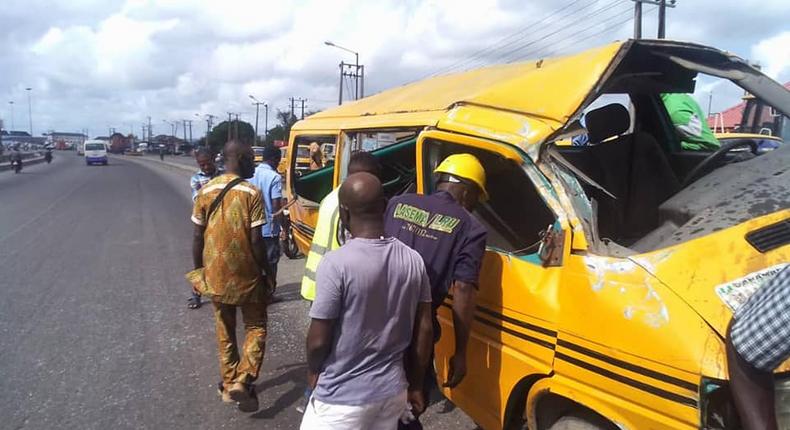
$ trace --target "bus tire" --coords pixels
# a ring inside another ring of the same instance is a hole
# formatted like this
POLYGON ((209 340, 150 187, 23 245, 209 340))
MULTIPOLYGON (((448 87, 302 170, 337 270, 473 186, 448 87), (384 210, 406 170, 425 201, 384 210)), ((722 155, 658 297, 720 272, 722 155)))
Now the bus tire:
POLYGON ((609 428, 606 426, 600 426, 583 418, 572 415, 562 417, 549 427, 549 430, 605 430, 609 428))

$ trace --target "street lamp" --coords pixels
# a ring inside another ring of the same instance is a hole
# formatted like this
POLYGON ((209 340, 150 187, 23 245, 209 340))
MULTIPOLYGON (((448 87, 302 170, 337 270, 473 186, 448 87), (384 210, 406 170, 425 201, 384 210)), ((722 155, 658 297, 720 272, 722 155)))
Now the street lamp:
POLYGON ((14 118, 14 101, 9 101, 10 108, 11 114, 11 130, 13 130, 15 129, 14 118))
POLYGON ((256 98, 252 95, 249 95, 249 98, 253 100, 253 103, 256 107, 256 113, 255 132, 256 140, 258 136, 258 129, 259 105, 263 105, 265 109, 265 122, 264 137, 264 141, 266 140, 268 131, 268 104, 265 102, 261 102, 256 98))
POLYGON ((32 110, 31 95, 32 87, 28 87, 24 89, 26 90, 28 95, 29 113, 29 127, 30 135, 33 136, 32 114, 32 110))
MULTIPOLYGON (((330 41, 325 41, 324 44, 328 46, 337 48, 346 51, 355 55, 355 95, 354 93, 355 99, 359 99, 360 97, 364 97, 364 79, 363 75, 360 71, 359 57, 359 53, 353 50, 336 44, 330 41), (362 79, 360 83, 360 78, 362 79)), ((342 93, 342 75, 343 71, 341 62, 341 95, 342 93)), ((341 103, 342 101, 342 95, 341 97, 341 103)))

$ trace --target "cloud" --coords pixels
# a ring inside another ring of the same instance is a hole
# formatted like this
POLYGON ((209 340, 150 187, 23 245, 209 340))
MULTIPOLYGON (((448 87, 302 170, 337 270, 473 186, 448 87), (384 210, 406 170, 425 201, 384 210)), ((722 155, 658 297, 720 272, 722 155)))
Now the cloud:
MULTIPOLYGON (((1 98, 24 101, 24 87, 34 86, 34 118, 38 133, 50 129, 75 130, 138 127, 150 115, 159 131, 168 129, 162 120, 195 119, 195 113, 226 116, 228 112, 241 112, 246 119, 255 120, 249 93, 270 104, 270 127, 277 109, 289 109, 289 97, 306 97, 308 110, 336 105, 339 61, 354 63, 353 54, 323 45, 326 39, 358 51, 366 72, 365 87, 368 94, 434 74, 491 64, 572 52, 631 36, 631 1, 587 0, 572 1, 460 0, 451 3, 435 0, 382 0, 374 2, 347 0, 304 0, 284 2, 263 2, 256 0, 5 0, 0 12, 0 47, 6 55, 0 56, 1 98)), ((669 37, 691 40, 723 48, 760 62, 768 74, 778 77, 788 74, 788 33, 772 31, 785 25, 786 5, 784 0, 745 0, 722 7, 717 0, 683 1, 667 13, 669 37)), ((654 34, 656 14, 646 6, 644 35, 654 34)))
POLYGON ((774 79, 787 79, 790 74, 790 31, 785 31, 763 40, 756 44, 751 51, 752 55, 752 59, 762 66, 763 72, 774 79))

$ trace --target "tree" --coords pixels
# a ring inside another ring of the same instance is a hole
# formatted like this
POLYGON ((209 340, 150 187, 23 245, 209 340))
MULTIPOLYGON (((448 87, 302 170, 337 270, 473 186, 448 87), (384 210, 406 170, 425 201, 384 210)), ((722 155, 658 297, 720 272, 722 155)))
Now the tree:
POLYGON ((223 121, 213 128, 209 136, 209 140, 212 151, 216 153, 220 152, 230 136, 232 138, 236 138, 241 141, 253 145, 255 132, 253 126, 246 122, 233 120, 235 121, 223 121), (229 132, 229 126, 230 128, 230 135, 229 132))

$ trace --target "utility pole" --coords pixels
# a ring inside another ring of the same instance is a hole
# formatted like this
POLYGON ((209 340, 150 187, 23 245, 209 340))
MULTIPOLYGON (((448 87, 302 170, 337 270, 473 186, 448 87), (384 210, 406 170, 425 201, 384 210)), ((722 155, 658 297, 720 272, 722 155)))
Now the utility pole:
POLYGON ((666 0, 660 0, 659 6, 658 21, 658 33, 657 35, 658 39, 665 39, 666 11, 666 0))
POLYGON ((207 129, 206 130, 206 138, 205 145, 206 143, 206 148, 210 148, 210 131, 212 127, 213 119, 217 117, 211 114, 206 114, 207 129))
POLYGON ((32 87, 28 87, 24 89, 26 89, 28 97, 29 113, 29 131, 31 136, 33 136, 32 112, 32 108, 31 95, 32 87))
POLYGON ((651 5, 657 6, 659 11, 658 18, 658 33, 657 37, 660 39, 665 39, 666 17, 666 7, 672 8, 676 7, 677 0, 631 0, 635 2, 634 17, 634 38, 639 40, 642 36, 642 4, 645 3, 651 5))
POLYGON ((148 140, 149 146, 151 145, 152 137, 152 132, 151 117, 149 116, 147 117, 148 121, 148 140))
POLYGON ((290 103, 290 107, 291 117, 295 117, 295 99, 294 97, 290 97, 289 99, 290 103))
POLYGON ((187 140, 187 120, 182 120, 183 122, 183 136, 185 143, 187 140))
POLYGON ((305 111, 305 103, 307 100, 300 97, 295 100, 301 102, 301 119, 304 119, 305 111))
POLYGON ((713 95, 713 91, 710 91, 709 94, 709 99, 707 112, 707 116, 709 119, 711 115, 712 101, 713 95))
POLYGON ((232 126, 232 114, 231 112, 227 112, 228 114, 228 119, 227 126, 228 124, 227 131, 227 141, 230 141, 232 137, 232 130, 231 132, 232 126))

